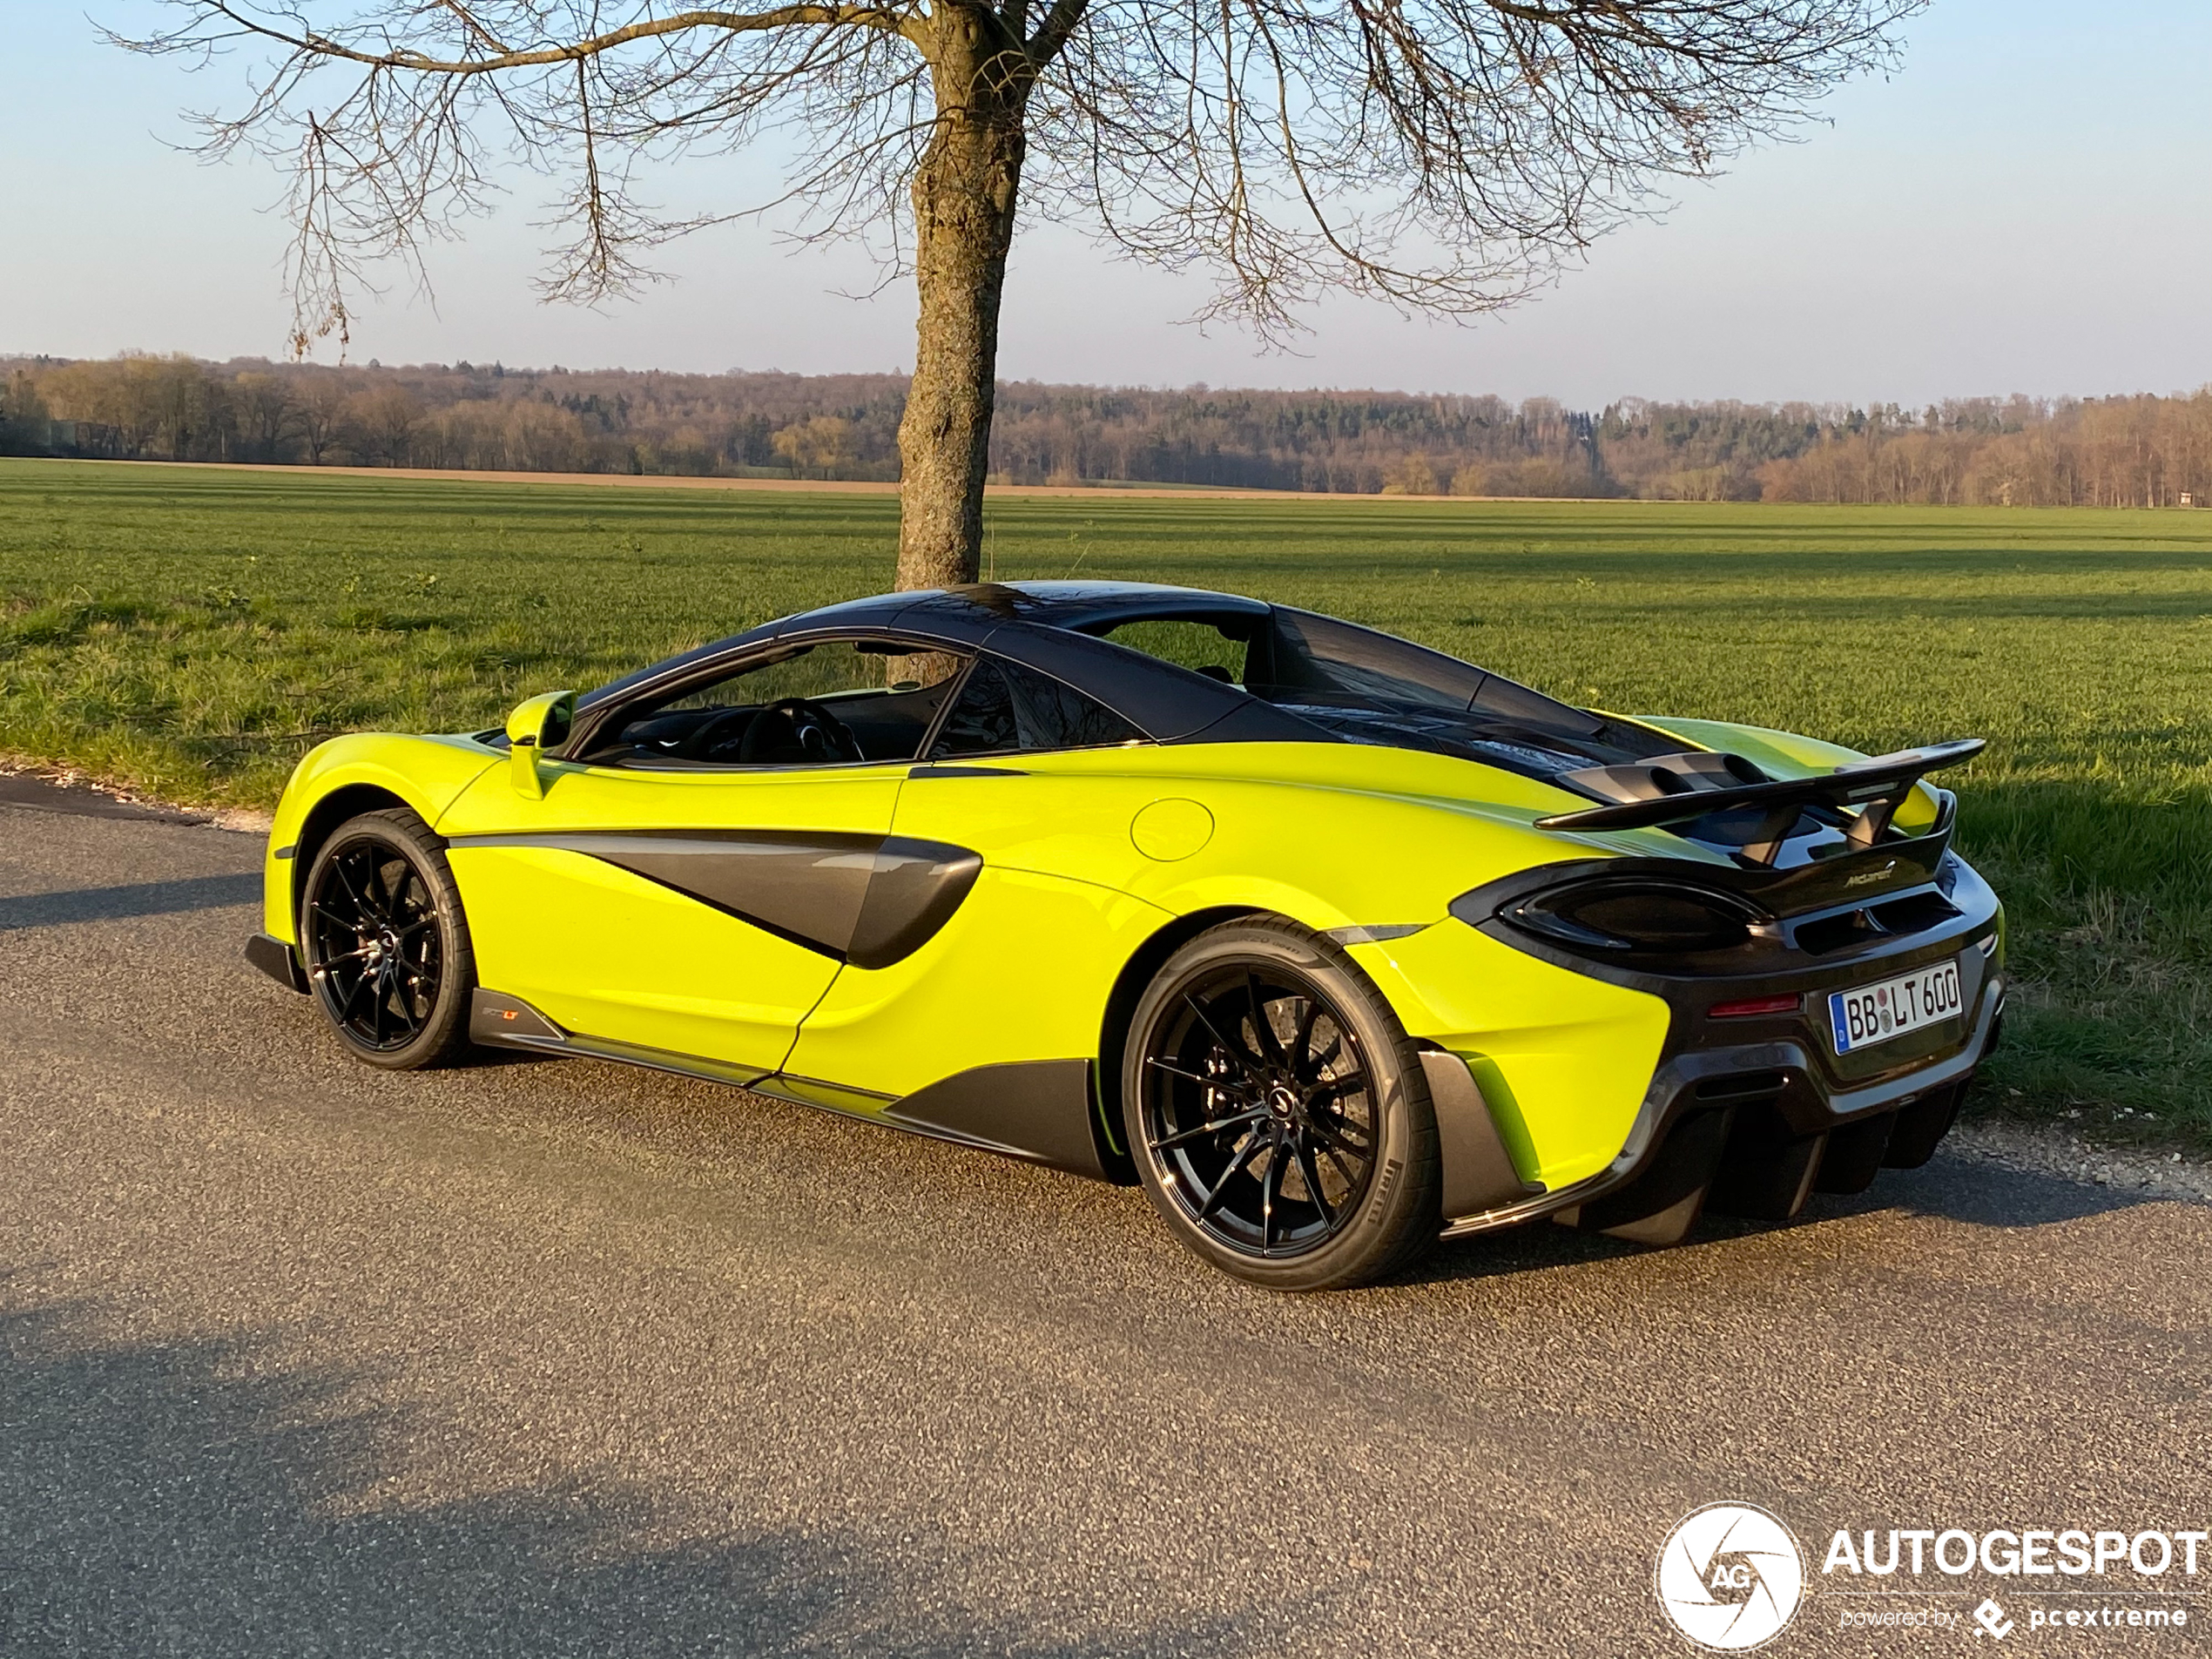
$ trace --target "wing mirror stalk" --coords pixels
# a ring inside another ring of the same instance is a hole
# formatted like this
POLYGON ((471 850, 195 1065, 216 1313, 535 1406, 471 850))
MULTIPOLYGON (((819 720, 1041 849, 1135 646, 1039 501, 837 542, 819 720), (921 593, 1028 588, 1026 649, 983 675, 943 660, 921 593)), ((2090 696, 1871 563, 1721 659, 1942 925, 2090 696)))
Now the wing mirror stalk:
POLYGON ((516 793, 533 800, 543 798, 545 785, 542 766, 543 756, 566 741, 573 723, 575 694, 571 690, 542 694, 520 704, 508 718, 505 729, 510 745, 510 777, 516 793))

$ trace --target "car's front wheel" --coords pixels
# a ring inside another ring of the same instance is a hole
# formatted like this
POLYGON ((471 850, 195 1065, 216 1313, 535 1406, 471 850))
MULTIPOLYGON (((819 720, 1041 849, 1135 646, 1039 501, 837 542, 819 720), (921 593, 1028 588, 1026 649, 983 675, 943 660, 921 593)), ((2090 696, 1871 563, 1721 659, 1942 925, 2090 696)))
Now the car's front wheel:
POLYGON ((467 1008, 475 981, 472 948, 459 895, 440 841, 412 811, 395 808, 362 814, 341 825, 317 853, 305 884, 299 927, 303 960, 317 1002, 350 1052, 368 1063, 396 1070, 449 1062, 467 1048, 467 1008))
POLYGON ((1146 1192, 1184 1243, 1224 1271, 1257 1285, 1286 1290, 1335 1289, 1366 1282, 1406 1265, 1433 1242, 1439 1231, 1439 1162, 1433 1113, 1417 1053, 1394 1014, 1353 961, 1332 942, 1288 923, 1255 919, 1219 925, 1186 943, 1164 965, 1136 1005, 1123 1061, 1122 1096, 1130 1142, 1146 1192))

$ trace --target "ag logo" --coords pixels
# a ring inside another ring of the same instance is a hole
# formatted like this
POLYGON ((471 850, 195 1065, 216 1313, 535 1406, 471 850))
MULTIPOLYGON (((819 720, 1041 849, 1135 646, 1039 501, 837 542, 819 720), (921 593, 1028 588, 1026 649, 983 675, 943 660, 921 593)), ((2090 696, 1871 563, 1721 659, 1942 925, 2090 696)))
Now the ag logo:
POLYGON ((1696 1510, 1676 1526, 1661 1549, 1655 1578, 1658 1599, 1675 1625, 1695 1643, 1716 1650, 1738 1651, 1758 1648, 1779 1633, 1791 1620, 1804 1595, 1804 1561, 1794 1537, 1778 1518, 1753 1506, 1721 1502, 1696 1510))

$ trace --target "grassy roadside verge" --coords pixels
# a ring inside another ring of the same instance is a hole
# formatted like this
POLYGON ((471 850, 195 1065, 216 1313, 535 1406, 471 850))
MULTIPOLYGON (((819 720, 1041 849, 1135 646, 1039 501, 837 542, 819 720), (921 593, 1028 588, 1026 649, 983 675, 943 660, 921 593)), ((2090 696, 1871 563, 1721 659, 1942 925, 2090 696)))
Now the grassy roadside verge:
MULTIPOLYGON (((1091 575, 1235 588, 1373 621, 1581 701, 1634 711, 1710 714, 1813 732, 1874 751, 1950 734, 1988 736, 1992 752, 1962 777, 1964 845, 2008 900, 2021 1000, 1985 1101, 2114 1139, 2212 1144, 2212 514, 1800 509, 1633 503, 1372 503, 1104 496, 994 502, 990 563, 999 577, 1091 575)), ((896 502, 882 496, 609 489, 0 462, 0 750, 77 766, 151 796, 193 804, 268 805, 296 757, 323 735, 359 728, 452 729, 489 724, 532 691, 595 684, 665 653, 807 605, 875 590, 887 581, 896 502)))

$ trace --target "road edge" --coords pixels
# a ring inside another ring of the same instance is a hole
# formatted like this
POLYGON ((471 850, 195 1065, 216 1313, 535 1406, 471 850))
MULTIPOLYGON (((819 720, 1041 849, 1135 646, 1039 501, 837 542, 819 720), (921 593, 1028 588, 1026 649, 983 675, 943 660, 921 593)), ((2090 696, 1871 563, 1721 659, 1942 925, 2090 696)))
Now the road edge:
POLYGON ((145 796, 126 786, 65 764, 39 761, 19 754, 0 753, 0 806, 69 815, 158 821, 266 836, 273 827, 273 814, 266 809, 235 806, 190 806, 145 796))

